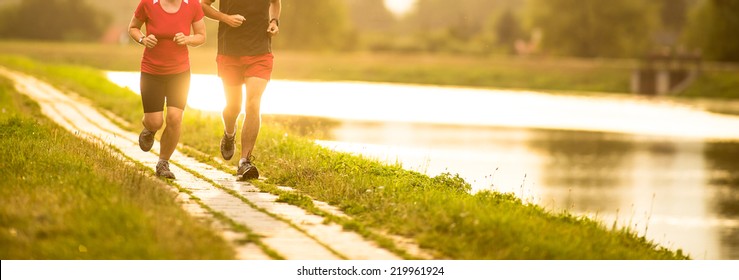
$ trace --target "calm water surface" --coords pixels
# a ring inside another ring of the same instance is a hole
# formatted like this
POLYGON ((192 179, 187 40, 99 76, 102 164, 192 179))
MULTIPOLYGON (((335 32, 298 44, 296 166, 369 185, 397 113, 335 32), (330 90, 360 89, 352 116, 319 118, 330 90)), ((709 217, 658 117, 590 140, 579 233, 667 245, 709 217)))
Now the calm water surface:
MULTIPOLYGON (((532 92, 360 83, 330 83, 283 81, 271 82, 263 101, 263 114, 332 118, 340 121, 338 125, 329 127, 317 143, 336 150, 360 154, 389 162, 399 162, 406 168, 423 172, 433 176, 443 172, 458 173, 473 185, 474 190, 491 189, 508 192, 553 210, 566 209, 575 213, 592 216, 609 225, 628 226, 668 248, 682 249, 696 259, 739 259, 739 118, 714 114, 669 102, 630 97, 596 97, 551 95, 532 92)), ((220 83, 215 76, 194 75, 189 105, 202 110, 219 111, 224 103, 220 83)), ((138 73, 110 72, 109 79, 123 86, 138 90, 138 73)))

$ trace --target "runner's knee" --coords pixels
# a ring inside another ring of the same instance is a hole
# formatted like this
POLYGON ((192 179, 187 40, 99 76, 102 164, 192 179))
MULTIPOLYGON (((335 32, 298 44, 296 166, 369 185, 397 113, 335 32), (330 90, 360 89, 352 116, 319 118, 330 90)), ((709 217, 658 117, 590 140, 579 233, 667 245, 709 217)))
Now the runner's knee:
POLYGON ((171 107, 167 107, 167 126, 171 126, 178 127, 182 124, 182 117, 183 111, 180 109, 171 107))
POLYGON ((166 119, 167 126, 179 127, 181 125, 182 121, 182 115, 180 114, 168 114, 166 118, 166 119))
POLYGON ((144 119, 144 123, 146 128, 151 131, 156 131, 160 129, 163 125, 163 121, 161 117, 145 117, 144 119))
POLYGON ((260 109, 261 98, 255 98, 253 99, 247 99, 246 106, 246 110, 247 112, 252 111, 257 111, 257 113, 260 109))
POLYGON ((241 109, 241 108, 240 104, 236 103, 229 103, 231 104, 226 104, 223 111, 224 114, 234 115, 238 115, 240 113, 241 109))

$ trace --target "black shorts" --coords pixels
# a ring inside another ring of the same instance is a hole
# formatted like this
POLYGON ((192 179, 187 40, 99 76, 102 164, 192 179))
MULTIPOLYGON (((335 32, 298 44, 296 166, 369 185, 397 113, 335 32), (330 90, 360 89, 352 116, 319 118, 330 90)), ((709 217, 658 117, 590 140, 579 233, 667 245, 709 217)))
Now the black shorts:
POLYGON ((145 113, 162 112, 166 101, 166 106, 171 107, 175 107, 184 110, 186 106, 190 85, 190 70, 181 73, 166 75, 157 75, 141 72, 140 86, 142 102, 145 113))

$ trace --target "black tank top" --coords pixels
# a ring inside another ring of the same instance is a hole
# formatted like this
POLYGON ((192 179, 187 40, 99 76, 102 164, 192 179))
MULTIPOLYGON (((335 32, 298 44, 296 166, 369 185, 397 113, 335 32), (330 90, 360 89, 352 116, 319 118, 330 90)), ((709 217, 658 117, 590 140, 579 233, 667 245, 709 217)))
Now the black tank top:
POLYGON ((218 34, 218 53, 223 55, 236 56, 251 56, 271 53, 271 39, 268 35, 267 31, 269 24, 269 14, 270 0, 221 0, 219 10, 223 13, 229 15, 239 14, 245 17, 245 20, 241 26, 234 28, 222 22, 219 23, 218 34))

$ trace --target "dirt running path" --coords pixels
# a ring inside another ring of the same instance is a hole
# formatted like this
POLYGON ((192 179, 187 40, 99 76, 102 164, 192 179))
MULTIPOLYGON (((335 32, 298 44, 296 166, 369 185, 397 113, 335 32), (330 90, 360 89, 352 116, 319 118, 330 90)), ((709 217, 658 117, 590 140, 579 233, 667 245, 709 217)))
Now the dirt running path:
MULTIPOLYGON (((210 220, 226 239, 233 243, 239 259, 270 259, 265 250, 269 250, 286 259, 317 259, 321 260, 342 259, 370 259, 393 260, 400 257, 353 232, 344 231, 339 224, 323 224, 324 218, 307 212, 299 207, 276 202, 276 195, 261 192, 250 183, 236 181, 234 176, 203 163, 176 151, 171 160, 171 169, 178 176, 174 183, 187 192, 182 192, 172 185, 172 189, 178 193, 184 209, 193 215, 210 220), (243 226, 260 237, 262 247, 250 242, 245 243, 246 234, 233 229, 233 223, 243 226), (226 217, 225 221, 214 217, 215 212, 226 217)), ((142 152, 138 146, 138 135, 120 128, 86 102, 62 92, 48 84, 33 77, 0 67, 0 74, 15 81, 17 90, 40 104, 42 113, 63 127, 81 137, 109 145, 121 152, 120 157, 130 164, 138 162, 153 170, 158 159, 158 141, 151 152, 142 152)), ((323 203, 318 202, 325 210, 341 215, 339 211, 323 203)), ((412 244, 407 244, 409 252, 421 252, 412 244)))

